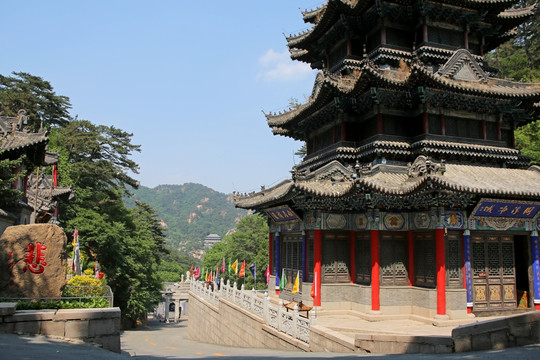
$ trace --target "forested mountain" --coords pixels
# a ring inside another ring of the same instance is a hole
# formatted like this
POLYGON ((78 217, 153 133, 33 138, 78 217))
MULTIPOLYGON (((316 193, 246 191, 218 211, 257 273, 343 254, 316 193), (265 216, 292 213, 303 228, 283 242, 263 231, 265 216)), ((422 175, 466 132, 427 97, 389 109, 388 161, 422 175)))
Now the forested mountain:
POLYGON ((160 185, 154 188, 142 186, 132 191, 133 196, 125 200, 127 207, 135 207, 135 201, 147 203, 152 207, 163 221, 167 229, 166 234, 167 242, 181 251, 198 258, 203 248, 203 240, 209 234, 217 234, 223 237, 231 230, 235 228, 239 220, 248 213, 244 210, 235 208, 231 194, 220 193, 201 184, 187 183, 182 185, 160 185))

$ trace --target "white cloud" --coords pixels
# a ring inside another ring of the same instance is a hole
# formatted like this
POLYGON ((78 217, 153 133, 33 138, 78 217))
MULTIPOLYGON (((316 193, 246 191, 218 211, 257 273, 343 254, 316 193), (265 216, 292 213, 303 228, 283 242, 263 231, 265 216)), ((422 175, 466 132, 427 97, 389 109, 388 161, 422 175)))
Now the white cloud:
POLYGON ((293 61, 290 57, 289 51, 285 50, 282 52, 277 52, 273 49, 269 49, 264 55, 259 58, 259 65, 261 69, 256 78, 268 82, 280 82, 303 79, 314 72, 308 64, 298 61, 293 61))

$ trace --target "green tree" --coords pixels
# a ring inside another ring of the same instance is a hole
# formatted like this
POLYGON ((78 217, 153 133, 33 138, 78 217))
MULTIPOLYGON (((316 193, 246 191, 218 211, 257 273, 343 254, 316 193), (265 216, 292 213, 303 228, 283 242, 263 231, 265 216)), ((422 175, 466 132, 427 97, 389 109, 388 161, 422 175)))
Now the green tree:
POLYGON ((57 126, 65 126, 71 119, 69 112, 71 105, 68 97, 56 95, 51 84, 40 77, 23 72, 13 72, 11 76, 6 76, 0 75, 0 102, 2 105, 2 112, 4 116, 16 116, 19 110, 23 109, 27 111, 29 125, 37 130, 42 126, 46 128, 57 126))
POLYGON ((96 125, 86 120, 74 120, 62 128, 52 129, 50 137, 50 147, 61 151, 59 170, 61 177, 61 183, 74 184, 82 188, 92 188, 97 191, 107 191, 111 189, 118 189, 124 192, 133 187, 138 187, 137 181, 127 174, 131 172, 138 175, 138 165, 130 157, 133 152, 140 152, 140 145, 135 145, 131 143, 132 134, 123 131, 112 126, 96 125))
MULTIPOLYGON (((534 16, 516 28, 516 36, 485 56, 488 64, 498 69, 502 78, 511 78, 517 81, 537 82, 540 81, 540 11, 535 11, 534 16)), ((530 157, 533 163, 540 163, 540 127, 538 117, 534 121, 515 130, 516 147, 526 156, 530 157)), ((537 2, 533 0, 521 0, 514 6, 519 7, 524 7, 532 5, 537 2)))
POLYGON ((60 151, 60 184, 71 185, 77 196, 61 206, 61 223, 69 231, 78 230, 82 249, 97 259, 106 275, 115 296, 115 305, 121 308, 125 326, 130 326, 146 318, 146 314, 160 298, 160 292, 162 283, 158 273, 160 258, 166 251, 164 247, 164 230, 151 207, 143 203, 137 203, 135 208, 129 209, 124 205, 123 198, 137 182, 127 172, 137 173, 138 165, 129 158, 133 151, 139 151, 140 146, 131 144, 132 135, 116 128, 96 125, 84 120, 74 120, 64 127, 52 129, 50 147, 60 151))
MULTIPOLYGON (((8 208, 12 206, 21 198, 22 194, 18 189, 12 189, 12 184, 16 181, 22 178, 23 174, 20 173, 16 174, 13 173, 13 169, 20 167, 23 160, 23 157, 15 160, 11 160, 8 158, 0 160, 0 209, 8 208)), ((3 152, 0 152, 0 157, 2 156, 3 152)))
MULTIPOLYGON (((124 205, 123 198, 138 184, 129 174, 138 174, 138 165, 130 158, 133 152, 140 151, 140 146, 130 143, 133 135, 111 126, 96 125, 86 120, 72 119, 69 114, 71 105, 68 97, 55 95, 51 84, 39 77, 24 73, 13 73, 13 76, 0 76, 0 101, 2 105, 3 115, 15 115, 21 108, 27 110, 31 126, 51 128, 49 148, 60 152, 59 167, 61 185, 71 186, 76 196, 69 202, 60 204, 60 222, 69 234, 78 229, 82 251, 93 260, 98 260, 114 293, 115 305, 121 307, 124 324, 133 325, 137 320, 146 319, 146 314, 160 298, 162 282, 158 274, 160 258, 168 252, 164 246, 164 230, 151 207, 139 201, 131 210, 124 205)), ((0 165, 0 184, 9 184, 15 179, 10 173, 15 164, 4 160, 0 165)), ((13 192, 0 192, 1 201, 8 201, 13 192)))
POLYGON ((246 287, 266 288, 264 273, 268 265, 268 227, 266 219, 261 215, 251 215, 243 218, 238 224, 235 232, 224 237, 222 241, 212 246, 205 255, 203 261, 203 268, 215 270, 218 265, 221 268, 222 261, 225 257, 226 263, 238 260, 240 265, 243 261, 246 261, 246 277, 240 280, 233 274, 220 274, 222 278, 245 283, 246 287), (257 284, 255 284, 252 275, 248 268, 254 261, 256 265, 257 284))
POLYGON ((307 155, 307 146, 305 142, 294 154, 295 155, 303 158, 304 157, 307 155))
POLYGON ((516 130, 515 133, 516 148, 520 149, 522 154, 531 158, 532 163, 540 164, 540 120, 536 120, 516 130))

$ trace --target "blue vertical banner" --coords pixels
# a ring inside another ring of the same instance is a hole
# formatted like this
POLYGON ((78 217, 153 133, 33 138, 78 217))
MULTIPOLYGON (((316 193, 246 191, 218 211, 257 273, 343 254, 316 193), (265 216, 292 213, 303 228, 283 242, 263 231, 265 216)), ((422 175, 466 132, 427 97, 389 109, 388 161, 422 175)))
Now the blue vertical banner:
POLYGON ((280 265, 279 267, 280 261, 280 255, 279 257, 280 251, 280 237, 279 232, 276 232, 274 238, 275 236, 275 269, 276 279, 275 288, 279 290, 280 278, 280 265))
POLYGON ((473 306, 473 296, 472 283, 471 262, 471 258, 470 235, 470 230, 465 230, 463 234, 464 258, 465 273, 466 289, 467 303, 467 307, 472 308, 473 306))
POLYGON ((307 281, 306 274, 306 244, 307 246, 306 239, 306 235, 305 231, 302 231, 302 281, 307 281))
POLYGON ((534 230, 531 234, 531 243, 533 266, 533 276, 534 296, 534 300, 535 306, 540 305, 540 264, 539 245, 538 232, 534 230))

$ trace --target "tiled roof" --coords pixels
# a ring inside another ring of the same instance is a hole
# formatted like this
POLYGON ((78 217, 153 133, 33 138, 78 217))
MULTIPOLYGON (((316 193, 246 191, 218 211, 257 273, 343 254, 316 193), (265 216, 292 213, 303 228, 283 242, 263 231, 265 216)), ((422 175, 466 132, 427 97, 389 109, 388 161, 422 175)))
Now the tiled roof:
POLYGON ((533 166, 527 170, 488 167, 465 165, 454 165, 446 164, 447 172, 442 176, 435 176, 433 180, 441 186, 450 190, 469 192, 484 195, 497 195, 527 197, 540 197, 540 168, 537 166, 533 166))
POLYGON ((42 143, 44 144, 48 142, 48 138, 45 133, 33 133, 15 132, 2 139, 0 143, 0 150, 4 150, 9 151, 15 150, 23 148, 42 143))
POLYGON ((245 194, 235 193, 233 194, 236 206, 242 208, 249 209, 258 207, 261 204, 271 204, 276 201, 281 201, 288 197, 293 189, 293 180, 285 180, 270 188, 261 190, 260 192, 245 194))
MULTIPOLYGON (((374 0, 329 0, 317 9, 302 12, 304 22, 314 24, 312 28, 297 34, 286 36, 287 44, 291 52, 292 58, 298 58, 298 50, 311 48, 310 44, 315 44, 319 41, 321 36, 337 22, 342 14, 357 14, 365 11, 368 7, 373 5, 374 0)), ((518 2, 515 0, 444 0, 439 3, 444 3, 454 6, 474 9, 487 18, 483 21, 491 21, 495 23, 502 24, 508 23, 505 29, 494 25, 493 29, 504 33, 510 27, 514 27, 515 20, 519 21, 533 15, 536 4, 524 8, 518 9, 510 8, 518 2)), ((417 6, 415 1, 406 1, 397 1, 405 6, 417 6)))
POLYGON ((312 93, 307 102, 285 112, 265 114, 268 124, 276 134, 292 136, 286 124, 308 117, 330 101, 332 97, 351 96, 364 89, 377 83, 384 83, 386 87, 401 88, 407 88, 419 83, 424 83, 424 85, 464 94, 507 99, 524 99, 536 101, 540 99, 540 83, 524 83, 490 77, 482 69, 478 63, 478 59, 467 50, 461 49, 456 52, 439 71, 435 73, 421 62, 415 61, 408 66, 403 66, 399 69, 380 68, 369 60, 355 61, 357 71, 349 75, 336 75, 321 71, 317 76, 312 93))
POLYGON ((31 132, 27 129, 24 128, 25 120, 25 113, 22 109, 17 117, 12 117, 0 116, 0 150, 12 151, 39 144, 46 144, 49 140, 45 131, 31 132))
POLYGON ((59 160, 59 152, 53 152, 47 151, 45 155, 45 157, 43 165, 48 166, 57 164, 59 160))
POLYGON ((40 174, 37 186, 37 205, 36 202, 36 175, 32 174, 28 177, 27 190, 28 205, 38 210, 48 211, 56 205, 56 198, 63 196, 72 196, 72 191, 71 187, 59 187, 55 188, 54 185, 53 176, 43 174, 40 174))
POLYGON ((538 4, 534 4, 532 5, 527 7, 521 8, 514 8, 508 9, 500 13, 497 17, 503 19, 519 19, 528 17, 534 15, 535 9, 537 5, 538 4))
POLYGON ((350 193, 354 188, 359 187, 375 192, 388 195, 410 196, 423 187, 432 184, 441 189, 456 192, 462 192, 478 195, 482 195, 527 198, 540 198, 540 166, 531 166, 528 170, 503 168, 475 165, 447 164, 433 162, 424 156, 419 156, 414 164, 404 165, 390 165, 382 164, 376 165, 367 171, 361 171, 344 166, 337 161, 332 162, 312 173, 297 175, 294 180, 286 180, 276 187, 266 190, 262 193, 255 193, 235 198, 236 206, 243 208, 259 208, 285 200, 284 195, 294 192, 303 192, 307 194, 322 197, 342 197, 350 193))
POLYGON ((411 145, 412 150, 419 149, 423 150, 427 149, 432 153, 447 155, 463 155, 475 157, 490 158, 497 158, 509 160, 517 160, 519 156, 519 150, 505 147, 493 146, 479 144, 454 142, 450 141, 428 140, 421 140, 411 145))

